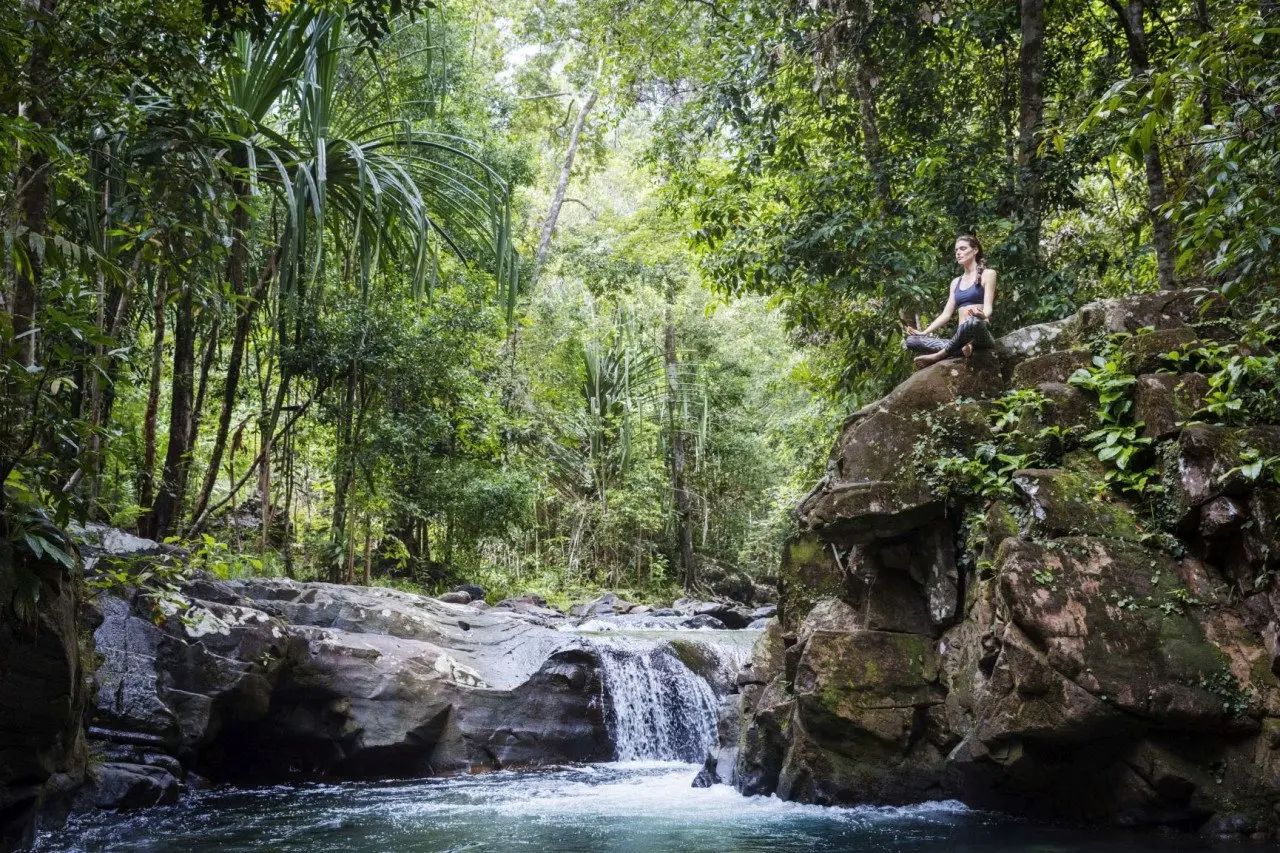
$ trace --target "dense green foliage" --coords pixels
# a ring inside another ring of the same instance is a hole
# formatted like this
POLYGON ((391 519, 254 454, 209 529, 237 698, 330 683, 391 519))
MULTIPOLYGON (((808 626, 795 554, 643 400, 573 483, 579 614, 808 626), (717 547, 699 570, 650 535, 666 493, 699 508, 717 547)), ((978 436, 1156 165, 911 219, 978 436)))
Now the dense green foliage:
MULTIPOLYGON (((1087 298, 1197 282, 1255 302, 1266 326, 1280 257, 1277 23, 1272 5, 1230 2, 969 4, 761 3, 755 0, 474 4, 363 0, 346 3, 3 0, 0 17, 0 220, 6 263, 0 315, 0 562, 23 554, 71 563, 62 529, 92 519, 193 542, 208 568, 429 587, 477 579, 499 594, 533 589, 565 597, 608 585, 658 597, 695 582, 707 560, 769 574, 798 496, 819 474, 824 450, 844 412, 883 391, 909 367, 898 346, 901 320, 941 305, 954 235, 976 229, 1001 275, 996 330, 1060 316, 1087 298)), ((1197 351, 1224 419, 1266 400, 1267 357, 1197 351)), ((1142 491, 1121 462, 1143 452, 1123 411, 1084 441, 1115 464, 1119 486, 1142 491)), ((970 474, 997 489, 1009 464, 994 447, 970 474)), ((1107 382, 1105 355, 1088 382, 1107 382)), ((996 434, 1017 425, 1010 407, 996 434)))

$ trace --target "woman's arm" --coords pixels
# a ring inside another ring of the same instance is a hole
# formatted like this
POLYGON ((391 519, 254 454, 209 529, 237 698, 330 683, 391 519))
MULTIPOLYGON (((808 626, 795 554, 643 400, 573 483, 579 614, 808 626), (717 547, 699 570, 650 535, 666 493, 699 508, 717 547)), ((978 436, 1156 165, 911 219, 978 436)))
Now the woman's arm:
MULTIPOLYGON (((949 322, 955 311, 955 302, 954 291, 956 283, 954 280, 950 285, 948 300, 942 313, 931 323, 925 329, 918 332, 918 334, 927 335, 949 322)), ((916 333, 909 329, 908 329, 908 333, 916 333)))
POLYGON ((996 291, 997 271, 993 269, 986 269, 983 275, 984 302, 980 318, 989 322, 992 317, 996 291))

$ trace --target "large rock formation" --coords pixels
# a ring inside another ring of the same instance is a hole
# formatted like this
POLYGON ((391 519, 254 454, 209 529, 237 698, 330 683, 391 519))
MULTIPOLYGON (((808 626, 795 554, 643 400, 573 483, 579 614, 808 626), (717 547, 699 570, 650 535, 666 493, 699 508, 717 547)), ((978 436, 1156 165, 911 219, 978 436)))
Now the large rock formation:
POLYGON ((1273 579, 1280 562, 1280 491, 1240 476, 1241 447, 1280 454, 1280 426, 1180 425, 1206 391, 1203 375, 1154 373, 1160 354, 1195 340, 1199 321, 1208 335, 1221 325, 1224 308, 1202 294, 1178 292, 1091 304, 1066 321, 1013 334, 996 351, 930 366, 848 420, 832 454, 827 476, 798 507, 799 531, 788 546, 780 575, 780 610, 743 675, 733 781, 743 792, 817 803, 906 803, 944 797, 1028 815, 1123 825, 1167 825, 1209 833, 1280 838, 1280 586, 1273 579), (1017 471, 1007 478, 1008 493, 996 500, 954 499, 922 476, 932 458, 993 441, 991 399, 1017 388, 1037 389, 1044 404, 1017 427, 1032 442, 1046 425, 1062 433, 1095 428, 1095 399, 1066 383, 1072 372, 1091 362, 1082 344, 1112 333, 1142 330, 1122 345, 1147 435, 1156 440, 1165 490, 1157 505, 1130 506, 1103 483, 1101 465, 1089 449, 1066 453, 1059 468, 1017 471))
POLYGON ((93 653, 88 631, 79 631, 77 615, 82 599, 79 585, 69 570, 55 562, 24 559, 10 553, 0 557, 0 851, 25 843, 34 829, 36 816, 43 807, 56 808, 83 780, 86 764, 84 717, 87 695, 84 660, 93 653), (28 607, 14 607, 19 597, 28 602, 28 607))
MULTIPOLYGON (((233 582, 202 578, 184 587, 189 607, 156 623, 155 600, 135 590, 100 599, 103 620, 95 635, 100 657, 97 704, 89 735, 109 761, 103 775, 125 805, 150 805, 177 797, 177 781, 188 771, 218 780, 327 777, 355 778, 442 773, 474 768, 607 759, 612 756, 595 653, 577 636, 545 627, 539 618, 501 609, 484 610, 389 590, 267 579, 233 582)), ((99 784, 86 795, 98 805, 111 800, 99 784)))

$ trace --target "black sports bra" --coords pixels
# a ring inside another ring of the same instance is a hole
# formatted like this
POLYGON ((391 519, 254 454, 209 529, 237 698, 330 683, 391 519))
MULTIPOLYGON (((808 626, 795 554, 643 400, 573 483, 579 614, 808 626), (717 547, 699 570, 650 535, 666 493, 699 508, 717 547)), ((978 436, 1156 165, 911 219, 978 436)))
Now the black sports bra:
POLYGON ((975 281, 972 285, 964 288, 959 287, 960 277, 955 280, 957 286, 954 292, 955 303, 957 308, 960 307, 974 305, 983 305, 985 298, 985 291, 980 279, 975 281))

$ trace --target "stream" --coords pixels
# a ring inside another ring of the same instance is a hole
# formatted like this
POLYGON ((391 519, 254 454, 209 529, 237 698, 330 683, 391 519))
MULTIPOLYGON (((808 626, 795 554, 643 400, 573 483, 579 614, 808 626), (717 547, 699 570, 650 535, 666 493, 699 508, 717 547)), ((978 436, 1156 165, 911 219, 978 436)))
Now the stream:
POLYGON ((661 853, 881 851, 1027 851, 1038 853, 1255 850, 1184 837, 1090 831, 1030 824, 945 801, 906 807, 823 807, 784 802, 774 797, 742 797, 731 786, 690 787, 702 756, 714 747, 717 698, 749 655, 756 632, 616 630, 600 627, 581 634, 599 653, 617 762, 412 780, 240 788, 222 787, 191 792, 177 805, 125 813, 85 812, 37 839, 36 851, 246 851, 297 851, 304 853, 436 853, 440 851, 485 851, 661 853), (710 681, 685 666, 691 649, 701 652, 698 668, 710 681))

